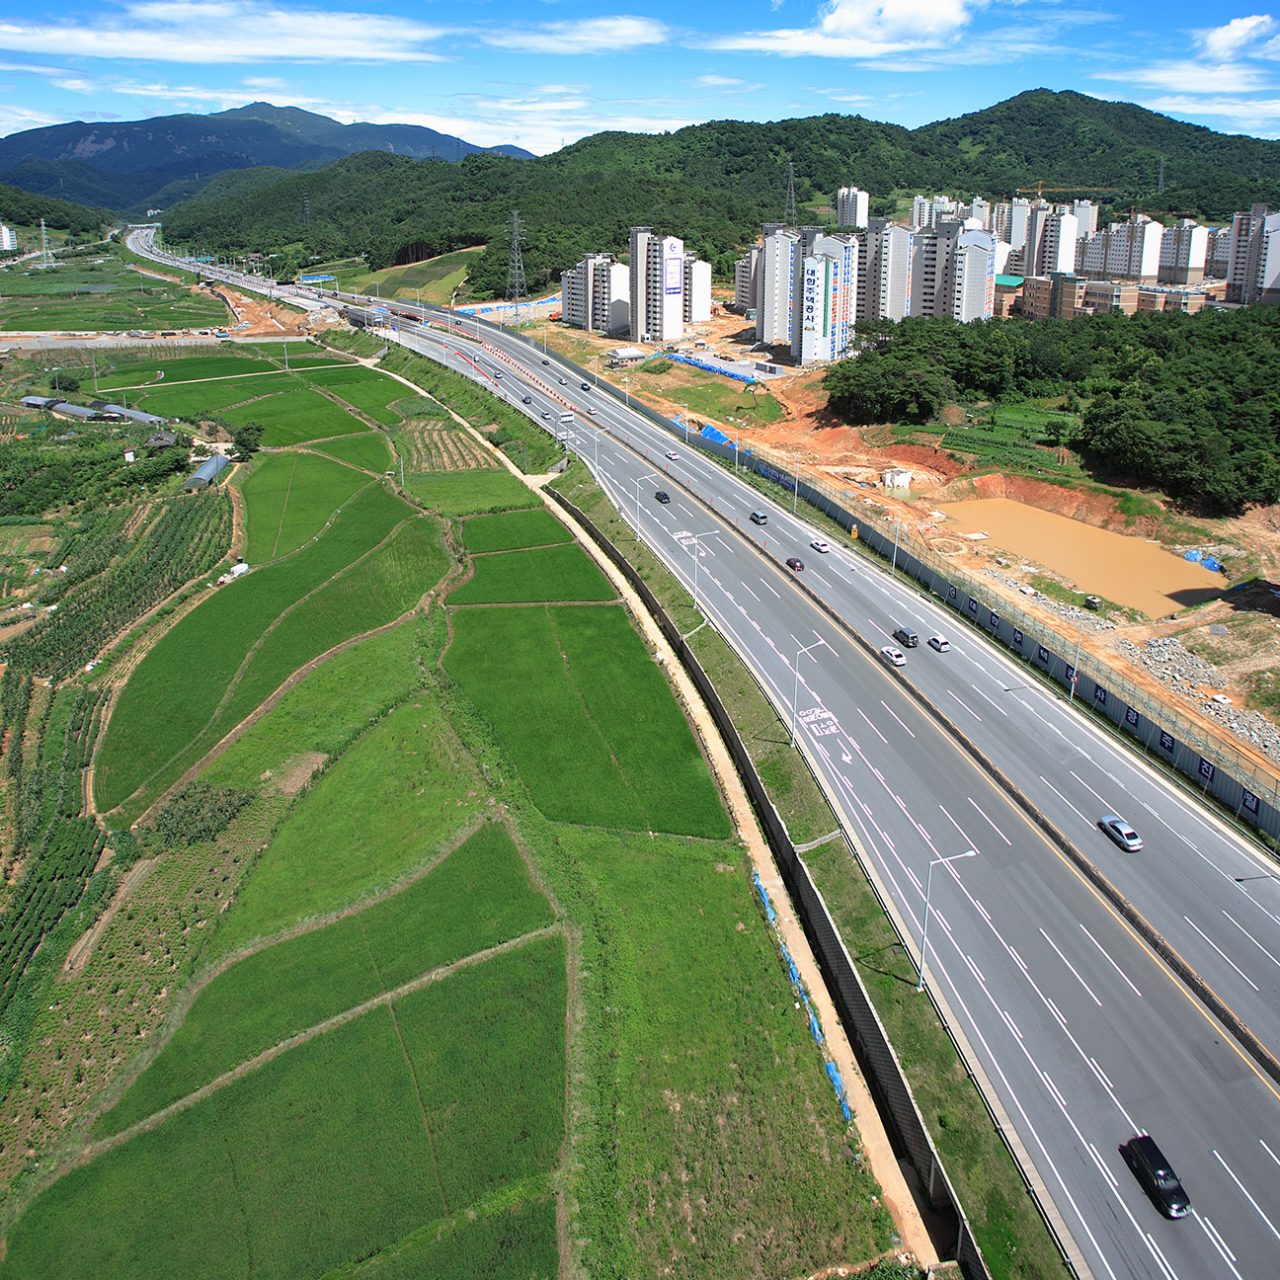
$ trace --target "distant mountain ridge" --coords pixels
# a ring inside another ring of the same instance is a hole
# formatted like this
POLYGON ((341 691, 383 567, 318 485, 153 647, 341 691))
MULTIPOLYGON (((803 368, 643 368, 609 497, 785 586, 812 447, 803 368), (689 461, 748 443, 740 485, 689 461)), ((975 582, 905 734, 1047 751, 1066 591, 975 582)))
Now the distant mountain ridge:
POLYGON ((357 123, 349 125, 300 109, 257 102, 211 115, 182 114, 127 122, 76 122, 23 131, 0 139, 0 181, 38 194, 135 213, 148 207, 161 207, 194 194, 219 172, 265 166, 289 169, 316 168, 362 150, 382 150, 419 159, 459 160, 476 152, 528 159, 532 154, 512 145, 483 149, 460 138, 417 125, 357 123))
POLYGON ((1005 198, 1042 180, 1052 200, 1089 190, 1105 211, 1121 217, 1132 205, 1151 213, 1192 212, 1216 221, 1259 200, 1280 208, 1280 142, 1224 135, 1127 104, 1095 100, 1079 93, 1031 90, 988 109, 912 130, 855 116, 831 115, 767 123, 716 121, 662 134, 599 133, 554 153, 516 163, 497 155, 470 155, 458 165, 428 165, 397 155, 366 152, 304 174, 251 170, 216 178, 200 195, 165 215, 165 234, 175 243, 200 244, 205 251, 270 250, 302 244, 302 261, 361 255, 379 267, 484 243, 490 246, 470 268, 471 285, 482 294, 502 291, 507 275, 509 214, 518 208, 525 228, 524 263, 531 288, 548 282, 587 251, 626 252, 628 227, 643 224, 684 237, 686 247, 711 261, 720 275, 731 275, 734 252, 783 214, 788 162, 794 162, 802 219, 822 221, 811 209, 828 203, 838 187, 852 183, 872 193, 872 213, 894 213, 894 192, 954 192, 1005 198))

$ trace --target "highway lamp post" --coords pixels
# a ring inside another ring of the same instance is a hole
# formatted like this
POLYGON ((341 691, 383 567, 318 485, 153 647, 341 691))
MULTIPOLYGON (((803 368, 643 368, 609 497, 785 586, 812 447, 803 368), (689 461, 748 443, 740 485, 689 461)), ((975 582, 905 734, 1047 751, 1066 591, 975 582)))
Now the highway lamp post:
POLYGON ((701 607, 699 601, 699 571, 702 552, 700 545, 701 538, 712 536, 720 531, 716 530, 694 535, 692 541, 693 555, 695 567, 694 578, 694 602, 695 610, 701 612, 701 607))
POLYGON ((800 659, 811 651, 827 644, 825 640, 820 639, 807 646, 798 648, 794 666, 794 673, 793 696, 791 710, 790 745, 794 748, 796 740, 796 729, 800 659))
POLYGON ((921 993, 924 988, 924 974, 926 959, 927 937, 931 906, 931 885, 934 866, 976 856, 976 850, 971 849, 956 854, 934 858, 929 865, 926 881, 925 910, 923 920, 922 935, 916 991, 921 993))
POLYGON ((1280 880, 1280 876, 1273 873, 1264 873, 1253 875, 1232 877, 1236 883, 1244 883, 1250 881, 1267 879, 1276 880, 1280 880))
POLYGON ((740 436, 734 436, 734 467, 735 475, 739 474, 739 454, 740 436))
POLYGON ((689 439, 689 409, 687 405, 681 404, 682 416, 681 422, 683 427, 686 447, 688 445, 689 439))
POLYGON ((793 453, 793 517, 797 514, 798 510, 799 470, 799 455, 793 453))
POLYGON ((622 379, 624 386, 624 401, 625 407, 629 409, 629 375, 625 374, 622 375, 622 379))
POLYGON ((1074 701, 1074 695, 1078 681, 1078 665, 1081 648, 1084 619, 1083 613, 1079 620, 1075 650, 1069 683, 1069 705, 1074 701))
POLYGON ((636 532, 638 538, 640 531, 640 486, 647 480, 655 478, 658 473, 649 473, 644 476, 636 478, 634 482, 636 485, 636 532))

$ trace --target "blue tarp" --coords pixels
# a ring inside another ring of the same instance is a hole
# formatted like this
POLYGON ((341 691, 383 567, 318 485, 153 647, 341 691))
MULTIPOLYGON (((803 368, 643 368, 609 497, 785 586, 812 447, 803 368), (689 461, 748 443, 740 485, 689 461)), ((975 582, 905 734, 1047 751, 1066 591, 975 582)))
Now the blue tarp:
POLYGON ((701 369, 735 380, 754 385, 758 380, 753 375, 740 373, 726 369, 721 366, 691 357, 668 352, 662 357, 670 360, 701 369))
POLYGON ((1201 558, 1201 563, 1203 567, 1212 572, 1220 572, 1222 569, 1222 564, 1216 558, 1206 555, 1201 558))
POLYGON ((768 920, 771 925, 776 924, 776 916, 767 891, 762 884, 757 871, 752 871, 752 881, 760 897, 768 920))
POLYGON ((838 1068, 829 1060, 826 1064, 826 1071, 831 1081, 840 1105, 846 1123, 852 1121, 852 1115, 844 1089, 842 1080, 838 1068))
POLYGON ((728 445, 732 443, 730 437, 712 425, 708 424, 702 427, 700 433, 703 437, 719 444, 728 445))
POLYGON ((1184 560, 1191 562, 1201 562, 1203 553, 1196 549, 1190 549, 1184 555, 1184 560))

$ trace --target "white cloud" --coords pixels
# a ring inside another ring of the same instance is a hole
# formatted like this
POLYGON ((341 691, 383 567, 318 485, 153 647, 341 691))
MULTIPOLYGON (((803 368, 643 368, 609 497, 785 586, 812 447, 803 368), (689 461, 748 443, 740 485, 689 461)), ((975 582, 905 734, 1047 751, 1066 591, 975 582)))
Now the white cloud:
POLYGON ((704 74, 696 78, 696 83, 703 86, 712 87, 742 87, 746 82, 739 78, 713 74, 704 74))
POLYGON ((1229 97, 1200 97, 1181 95, 1168 95, 1144 101, 1140 104, 1148 109, 1170 115, 1185 117, 1222 117, 1232 126, 1242 131, 1251 131, 1280 122, 1280 98, 1256 99, 1229 97))
POLYGON ((1092 73, 1094 79, 1118 81, 1147 88, 1163 89, 1182 94, 1216 94, 1245 93, 1268 87, 1269 78, 1262 69, 1242 64, 1212 64, 1190 60, 1132 68, 1120 68, 1092 73))
POLYGON ((619 15, 573 21, 555 22, 522 29, 497 28, 480 33, 482 40, 495 47, 522 52, 558 55, 626 52, 637 47, 664 44, 671 38, 671 30, 662 22, 644 17, 619 15))
POLYGON ((0 137, 25 130, 63 123, 61 118, 17 105, 0 102, 0 137))
POLYGON ((442 57, 427 47, 448 33, 447 29, 380 14, 289 7, 277 0, 138 0, 125 5, 122 18, 100 16, 75 25, 21 20, 0 21, 0 49, 71 56, 201 64, 288 61, 350 63, 439 61, 442 57))
POLYGON ((1215 61, 1226 61, 1239 54, 1250 44, 1271 33, 1276 25, 1271 15, 1253 15, 1233 19, 1222 26, 1197 32, 1196 39, 1206 56, 1215 61))
POLYGON ((816 26, 754 31, 712 39, 711 48, 772 53, 784 56, 816 56, 850 58, 874 58, 882 55, 940 47, 956 39, 969 23, 975 11, 985 7, 987 0, 828 0, 820 9, 816 26))

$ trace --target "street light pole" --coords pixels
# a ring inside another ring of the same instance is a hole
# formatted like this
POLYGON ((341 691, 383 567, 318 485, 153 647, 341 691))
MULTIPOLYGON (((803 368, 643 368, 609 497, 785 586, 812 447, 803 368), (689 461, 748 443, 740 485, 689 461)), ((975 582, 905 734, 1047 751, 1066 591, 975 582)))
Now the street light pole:
POLYGON ((971 849, 957 854, 935 858, 930 862, 926 880, 926 897, 916 992, 924 991, 924 972, 926 960, 927 937, 931 905, 931 885, 933 869, 937 865, 976 856, 976 850, 971 849))
POLYGON ((800 659, 814 649, 825 646, 827 641, 820 639, 809 646, 798 648, 794 668, 794 674, 793 697, 791 707, 791 718, 790 745, 794 748, 796 739, 796 728, 800 659))
POLYGON ((1071 677, 1069 683, 1069 706, 1074 700, 1074 695, 1078 679, 1078 668, 1079 656, 1081 648, 1084 618, 1082 613, 1078 626, 1077 638, 1072 666, 1071 677))
POLYGON ((643 482, 649 479, 655 478, 657 473, 649 473, 646 475, 635 479, 636 489, 636 532, 638 537, 640 532, 640 487, 643 482))

